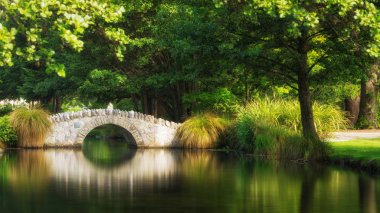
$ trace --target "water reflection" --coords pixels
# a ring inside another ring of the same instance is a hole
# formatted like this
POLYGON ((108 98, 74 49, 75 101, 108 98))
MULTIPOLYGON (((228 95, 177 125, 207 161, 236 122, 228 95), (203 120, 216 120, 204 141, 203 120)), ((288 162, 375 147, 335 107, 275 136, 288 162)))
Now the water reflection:
POLYGON ((360 176, 358 182, 359 188, 360 206, 361 212, 366 213, 376 213, 377 211, 376 196, 376 182, 374 178, 366 176, 360 176))
POLYGON ((161 149, 126 150, 116 164, 91 159, 98 159, 95 151, 90 159, 85 152, 78 150, 50 150, 7 151, 0 160, 0 204, 3 209, 11 209, 15 212, 27 212, 31 209, 41 212, 66 212, 67 208, 72 212, 106 212, 147 211, 166 212, 170 211, 193 212, 353 212, 377 212, 379 199, 380 181, 373 177, 364 176, 348 171, 314 165, 280 164, 274 161, 260 161, 230 154, 208 151, 165 150, 161 149))
POLYGON ((91 162, 96 166, 100 166, 107 167, 116 166, 120 165, 129 160, 133 158, 137 150, 130 148, 130 145, 123 140, 99 140, 91 139, 93 140, 88 140, 84 143, 82 148, 84 156, 91 162))

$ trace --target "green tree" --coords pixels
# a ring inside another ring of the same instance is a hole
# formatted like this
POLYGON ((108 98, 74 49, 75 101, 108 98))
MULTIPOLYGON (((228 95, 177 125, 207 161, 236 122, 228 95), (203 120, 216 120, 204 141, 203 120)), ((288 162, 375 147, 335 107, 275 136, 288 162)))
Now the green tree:
MULTIPOLYGON (((378 12, 375 6, 369 1, 312 1, 252 0, 252 1, 241 3, 239 12, 251 20, 252 28, 251 32, 247 36, 251 36, 253 48, 256 52, 255 60, 259 60, 263 63, 268 63, 272 67, 267 69, 269 73, 284 77, 285 81, 297 89, 300 105, 303 134, 305 137, 317 139, 319 138, 317 134, 314 122, 310 89, 310 82, 314 74, 328 71, 323 67, 323 61, 328 59, 338 53, 335 48, 336 44, 346 45, 346 51, 352 51, 352 46, 345 44, 351 41, 353 35, 358 32, 364 31, 369 32, 362 36, 361 47, 367 55, 376 57, 379 52, 379 44, 376 39, 379 35, 377 18, 378 12)), ((229 0, 227 3, 222 2, 216 6, 229 6, 229 0)))
POLYGON ((69 0, 64 2, 56 0, 22 0, 18 1, 6 0, 0 0, 0 66, 12 66, 17 58, 21 58, 25 61, 40 67, 45 67, 47 72, 55 72, 60 76, 65 76, 65 65, 57 62, 56 59, 59 54, 66 49, 72 49, 76 51, 82 51, 84 44, 83 38, 85 33, 90 31, 99 34, 104 34, 105 37, 118 43, 126 36, 121 32, 114 28, 110 27, 111 24, 119 21, 125 9, 119 5, 95 0, 69 0))

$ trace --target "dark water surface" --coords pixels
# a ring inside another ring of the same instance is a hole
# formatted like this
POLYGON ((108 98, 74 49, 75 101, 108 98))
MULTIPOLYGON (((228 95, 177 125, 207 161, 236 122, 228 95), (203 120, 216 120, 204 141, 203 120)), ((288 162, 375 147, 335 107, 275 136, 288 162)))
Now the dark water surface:
POLYGON ((9 151, 0 156, 0 212, 36 212, 40 213, 79 212, 225 212, 266 212, 270 213, 283 212, 379 212, 380 200, 380 179, 370 177, 346 170, 320 166, 310 166, 293 163, 281 166, 278 162, 248 159, 239 155, 210 151, 196 151, 149 149, 133 150, 119 143, 93 142, 84 145, 83 150, 25 150, 9 151))

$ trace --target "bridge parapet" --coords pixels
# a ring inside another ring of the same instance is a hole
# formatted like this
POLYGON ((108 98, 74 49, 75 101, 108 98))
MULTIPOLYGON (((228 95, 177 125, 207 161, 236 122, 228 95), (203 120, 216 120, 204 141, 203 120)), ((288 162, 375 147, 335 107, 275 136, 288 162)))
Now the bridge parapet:
POLYGON ((75 119, 88 117, 109 116, 109 115, 118 116, 137 119, 154 124, 162 125, 163 126, 168 126, 166 127, 177 129, 181 124, 159 118, 155 118, 154 116, 145 114, 139 112, 131 111, 126 111, 115 109, 86 109, 88 110, 84 110, 75 112, 70 112, 60 113, 53 115, 50 117, 52 122, 55 123, 63 122, 68 121, 75 119))

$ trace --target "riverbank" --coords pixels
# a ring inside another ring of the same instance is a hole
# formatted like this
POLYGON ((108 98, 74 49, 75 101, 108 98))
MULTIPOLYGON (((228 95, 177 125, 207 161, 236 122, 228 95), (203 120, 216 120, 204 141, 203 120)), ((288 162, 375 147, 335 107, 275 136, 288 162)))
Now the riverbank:
POLYGON ((372 138, 370 139, 366 138, 364 139, 358 139, 346 141, 338 142, 331 142, 332 152, 330 160, 333 164, 346 167, 357 169, 368 172, 372 174, 376 174, 380 173, 380 138, 372 138))

